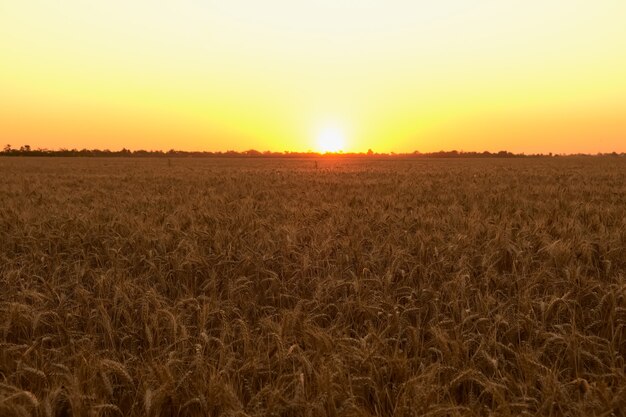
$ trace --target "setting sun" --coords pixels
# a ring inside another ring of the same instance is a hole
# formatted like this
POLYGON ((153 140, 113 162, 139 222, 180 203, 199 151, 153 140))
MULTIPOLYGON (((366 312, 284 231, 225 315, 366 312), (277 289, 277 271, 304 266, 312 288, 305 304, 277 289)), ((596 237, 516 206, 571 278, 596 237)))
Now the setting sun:
POLYGON ((319 132, 317 138, 317 145, 320 152, 325 153, 336 153, 344 150, 345 146, 345 135, 342 130, 336 127, 326 127, 319 132))

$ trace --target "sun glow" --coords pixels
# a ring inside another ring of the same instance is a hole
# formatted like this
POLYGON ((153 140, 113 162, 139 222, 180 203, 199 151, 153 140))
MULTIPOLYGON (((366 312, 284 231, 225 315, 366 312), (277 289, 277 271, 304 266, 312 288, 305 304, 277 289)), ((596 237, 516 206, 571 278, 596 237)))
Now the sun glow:
POLYGON ((208 1, 111 0, 107 1, 64 0, 0 1, 0 151, 8 142, 15 147, 28 144, 34 148, 167 149, 221 151, 227 150, 361 152, 371 147, 378 152, 429 152, 452 149, 557 153, 626 151, 626 24, 626 0, 483 1, 443 0, 437 2, 364 0, 358 2, 330 0, 208 1))
POLYGON ((319 131, 317 135, 317 145, 320 152, 325 153, 336 153, 344 150, 346 141, 344 132, 340 129, 334 126, 332 127, 327 127, 319 131))

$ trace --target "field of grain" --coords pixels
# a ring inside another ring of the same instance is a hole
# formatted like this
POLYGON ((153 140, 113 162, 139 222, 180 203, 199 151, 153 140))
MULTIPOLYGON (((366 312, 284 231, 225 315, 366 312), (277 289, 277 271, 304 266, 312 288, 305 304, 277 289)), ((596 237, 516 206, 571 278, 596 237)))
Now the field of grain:
POLYGON ((0 158, 0 416, 314 416, 624 415, 626 397, 626 158, 471 159, 467 160, 402 160, 174 159, 0 158))

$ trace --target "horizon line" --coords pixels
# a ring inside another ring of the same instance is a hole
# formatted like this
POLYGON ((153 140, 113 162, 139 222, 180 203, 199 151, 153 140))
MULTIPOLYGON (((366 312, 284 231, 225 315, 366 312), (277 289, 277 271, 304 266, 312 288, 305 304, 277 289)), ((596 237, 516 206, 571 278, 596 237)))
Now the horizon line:
POLYGON ((388 157, 518 157, 586 156, 626 156, 626 152, 619 152, 615 151, 590 153, 579 152, 575 153, 540 152, 536 153, 518 153, 502 150, 496 152, 490 151, 443 150, 428 152, 423 152, 416 150, 409 152, 375 152, 371 149, 365 152, 345 152, 341 150, 336 152, 322 152, 310 150, 304 151, 278 151, 249 149, 241 151, 229 150, 206 151, 195 150, 191 151, 171 149, 165 151, 161 149, 137 149, 133 150, 123 147, 118 150, 91 148, 58 148, 54 149, 40 148, 33 149, 30 145, 24 145, 19 148, 13 148, 8 144, 0 152, 0 156, 128 156, 160 157, 175 156, 234 157, 258 158, 263 157, 388 157))

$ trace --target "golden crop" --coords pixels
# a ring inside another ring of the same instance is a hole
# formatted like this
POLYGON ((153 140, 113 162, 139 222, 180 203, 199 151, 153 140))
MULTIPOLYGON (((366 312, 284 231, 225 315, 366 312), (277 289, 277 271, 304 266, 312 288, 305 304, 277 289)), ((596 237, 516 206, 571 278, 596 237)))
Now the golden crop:
POLYGON ((569 158, 458 160, 392 160, 180 159, 20 158, 0 158, 0 416, 365 416, 550 415, 554 416, 625 415, 626 394, 626 161, 622 158, 569 158))

